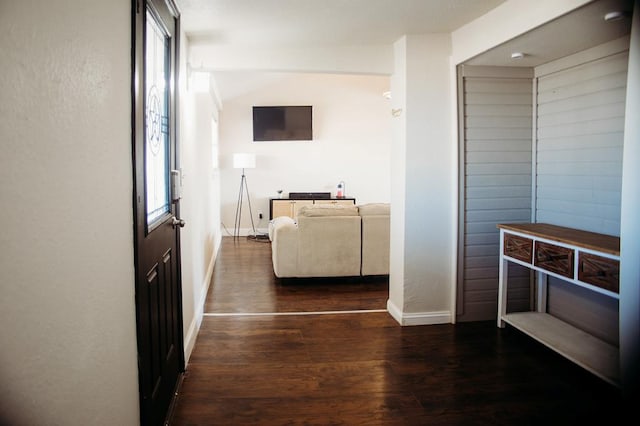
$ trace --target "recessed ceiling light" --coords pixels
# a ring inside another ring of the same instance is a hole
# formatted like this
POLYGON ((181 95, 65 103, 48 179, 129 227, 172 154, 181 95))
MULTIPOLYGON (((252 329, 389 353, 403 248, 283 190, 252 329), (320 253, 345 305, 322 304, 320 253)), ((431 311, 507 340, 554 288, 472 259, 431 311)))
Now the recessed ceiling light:
POLYGON ((604 20, 607 22, 611 22, 621 20, 627 16, 627 13, 622 11, 613 11, 604 15, 604 20))
POLYGON ((511 54, 511 58, 514 59, 522 59, 525 55, 524 53, 520 52, 514 52, 511 54))

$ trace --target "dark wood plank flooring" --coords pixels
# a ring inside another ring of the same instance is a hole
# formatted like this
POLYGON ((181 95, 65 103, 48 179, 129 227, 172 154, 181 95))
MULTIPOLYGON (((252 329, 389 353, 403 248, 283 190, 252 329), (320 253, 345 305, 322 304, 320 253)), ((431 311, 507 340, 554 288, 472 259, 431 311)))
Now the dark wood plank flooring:
POLYGON ((204 312, 219 313, 229 313, 254 312, 258 313, 285 312, 305 312, 385 309, 388 296, 388 277, 361 277, 297 279, 277 279, 273 273, 270 244, 261 240, 234 239, 226 236, 222 242, 209 291, 204 308, 204 312))
MULTIPOLYGON (((521 425, 636 424, 632 417, 627 423, 622 421, 623 402, 617 389, 510 327, 498 329, 493 321, 470 323, 401 327, 386 313, 366 313, 205 317, 176 401, 171 425, 521 425)), ((225 237, 204 312, 304 312, 385 308, 389 284, 383 280, 302 280, 283 283, 272 276, 269 244, 244 240, 235 243, 225 237)))

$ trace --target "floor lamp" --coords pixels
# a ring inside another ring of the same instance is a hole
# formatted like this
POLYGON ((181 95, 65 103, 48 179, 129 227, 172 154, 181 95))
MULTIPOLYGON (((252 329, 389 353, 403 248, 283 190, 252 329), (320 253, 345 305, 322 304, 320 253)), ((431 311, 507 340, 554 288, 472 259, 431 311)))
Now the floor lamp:
POLYGON ((252 228, 254 237, 256 234, 255 226, 254 224, 250 199, 245 173, 245 169, 255 168, 255 154, 237 153, 233 157, 233 167, 237 169, 242 169, 242 173, 235 216, 234 239, 239 238, 241 220, 244 194, 246 194, 247 201, 252 228))

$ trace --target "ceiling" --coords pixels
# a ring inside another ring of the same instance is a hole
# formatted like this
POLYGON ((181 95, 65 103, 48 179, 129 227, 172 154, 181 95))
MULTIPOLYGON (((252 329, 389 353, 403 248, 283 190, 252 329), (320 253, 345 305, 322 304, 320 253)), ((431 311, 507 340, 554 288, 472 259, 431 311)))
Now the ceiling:
POLYGON ((450 32, 484 14, 506 0, 176 0, 181 12, 181 23, 191 43, 213 43, 219 45, 268 48, 349 46, 391 44, 405 34, 414 34, 450 32))
POLYGON ((624 36, 630 33, 631 25, 631 13, 633 9, 633 0, 599 0, 588 4, 574 11, 492 49, 467 61, 466 64, 473 65, 507 66, 534 67, 624 36), (627 17, 617 21, 604 21, 604 15, 612 11, 622 11, 627 12, 627 17), (512 59, 511 54, 515 52, 520 52, 526 55, 521 59, 512 59))
MULTIPOLYGON (((406 34, 417 34, 451 32, 502 4, 506 0, 175 0, 181 12, 181 24, 192 45, 245 49, 313 48, 329 48, 333 46, 365 46, 390 45, 406 34)), ((466 61, 470 65, 514 66, 534 67, 626 35, 630 32, 631 21, 630 17, 614 22, 604 22, 604 13, 616 10, 632 12, 634 0, 596 0, 570 13, 466 61), (526 55, 520 60, 510 59, 513 52, 522 52, 526 55)), ((282 78, 282 75, 256 72, 223 71, 214 73, 223 100, 246 90, 252 86, 260 86, 270 79, 282 78)))

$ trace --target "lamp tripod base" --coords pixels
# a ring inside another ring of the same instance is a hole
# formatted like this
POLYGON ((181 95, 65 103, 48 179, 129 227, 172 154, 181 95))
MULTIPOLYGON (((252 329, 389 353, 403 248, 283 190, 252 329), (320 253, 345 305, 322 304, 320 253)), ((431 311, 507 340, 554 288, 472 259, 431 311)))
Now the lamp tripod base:
POLYGON ((237 240, 240 236, 240 231, 242 212, 244 195, 246 194, 247 202, 249 210, 249 215, 251 222, 253 237, 257 238, 257 235, 253 218, 251 204, 247 182, 247 181, 243 167, 239 191, 237 204, 235 216, 234 231, 233 238, 237 240))

